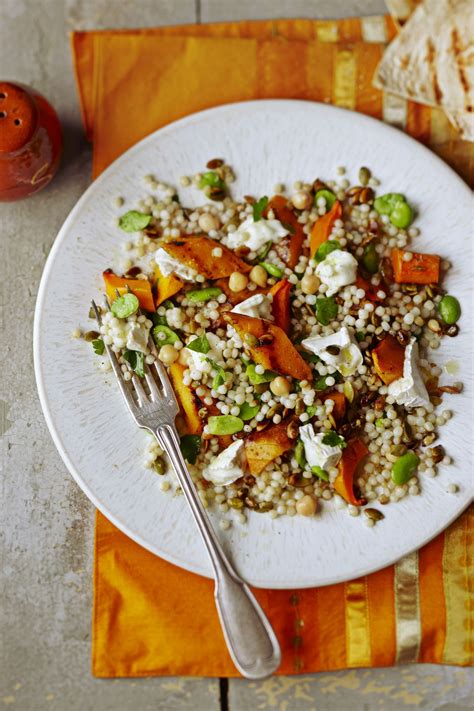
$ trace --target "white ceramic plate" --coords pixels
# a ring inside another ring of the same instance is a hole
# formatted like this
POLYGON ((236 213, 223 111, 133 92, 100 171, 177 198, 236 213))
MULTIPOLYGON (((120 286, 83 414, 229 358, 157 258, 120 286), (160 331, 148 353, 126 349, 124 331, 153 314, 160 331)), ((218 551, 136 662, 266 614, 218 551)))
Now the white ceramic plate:
MULTIPOLYGON (((454 359, 460 366, 456 378, 465 382, 463 395, 445 397, 443 407, 453 408, 454 416, 442 430, 441 441, 455 461, 432 480, 421 475, 422 494, 384 508, 386 518, 371 529, 324 501, 316 518, 277 518, 251 513, 247 525, 235 524, 224 534, 216 527, 239 572, 253 585, 272 588, 296 588, 341 582, 380 569, 429 541, 458 516, 470 501, 470 473, 472 466, 472 324, 468 316, 472 309, 471 194, 462 180, 428 150, 400 132, 365 116, 320 104, 294 101, 262 101, 229 105, 195 114, 157 131, 124 154, 93 183, 70 213, 56 240, 45 267, 36 308, 34 336, 35 369, 42 406, 50 432, 67 468, 90 499, 113 523, 141 545, 180 567, 210 577, 210 564, 182 496, 176 498, 159 490, 160 478, 140 465, 146 434, 135 428, 111 375, 98 372, 91 347, 70 337, 75 327, 90 327, 86 317, 91 297, 98 297, 103 269, 113 264, 122 235, 114 225, 117 214, 131 208, 146 191, 142 178, 149 173, 177 185, 181 175, 199 172, 210 158, 221 155, 235 168, 238 180, 232 187, 234 196, 271 194, 274 185, 281 180, 290 187, 296 179, 331 178, 339 165, 347 166, 349 179, 356 181, 359 167, 366 164, 382 182, 380 191, 403 191, 420 212, 416 223, 423 233, 415 242, 421 251, 435 252, 453 261, 447 284, 464 306, 460 335, 454 339, 446 338, 434 357, 441 364, 454 359), (120 210, 113 206, 113 197, 126 196, 126 206, 120 210), (461 487, 456 495, 445 493, 449 482, 461 487)), ((198 191, 179 189, 185 205, 199 203, 198 191)))

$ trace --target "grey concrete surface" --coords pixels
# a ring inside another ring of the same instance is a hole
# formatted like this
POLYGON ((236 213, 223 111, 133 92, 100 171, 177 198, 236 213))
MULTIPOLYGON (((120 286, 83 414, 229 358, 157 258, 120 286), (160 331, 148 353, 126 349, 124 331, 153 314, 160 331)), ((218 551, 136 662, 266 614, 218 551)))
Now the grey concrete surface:
MULTIPOLYGON (((180 678, 104 681, 94 680, 90 673, 90 633, 93 508, 68 474, 51 441, 38 404, 32 366, 32 323, 37 288, 46 256, 62 221, 90 182, 90 147, 83 138, 71 65, 67 33, 72 28, 123 27, 292 15, 325 17, 384 11, 381 0, 164 0, 0 0, 0 76, 30 84, 42 91, 57 108, 64 128, 65 146, 63 164, 54 182, 41 194, 17 204, 0 204, 0 236, 2 272, 0 283, 0 323, 2 336, 0 394, 0 430, 2 498, 0 509, 1 582, 0 595, 0 705, 23 711, 187 711, 213 711, 221 708, 218 680, 180 678)), ((258 708, 286 711, 342 709, 395 709, 419 706, 426 709, 461 710, 469 708, 469 671, 457 668, 419 666, 400 669, 361 670, 301 677, 275 678, 259 684, 230 680, 228 698, 230 711, 258 708)))

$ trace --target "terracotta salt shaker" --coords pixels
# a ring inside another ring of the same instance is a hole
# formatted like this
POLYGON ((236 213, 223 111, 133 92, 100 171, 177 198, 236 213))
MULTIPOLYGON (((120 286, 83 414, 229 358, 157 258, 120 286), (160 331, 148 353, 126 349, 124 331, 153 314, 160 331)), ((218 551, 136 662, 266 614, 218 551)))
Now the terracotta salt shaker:
POLYGON ((34 90, 21 84, 0 81, 0 201, 12 201, 24 198, 42 189, 51 181, 59 165, 62 143, 61 129, 58 117, 54 109, 43 96, 34 90))

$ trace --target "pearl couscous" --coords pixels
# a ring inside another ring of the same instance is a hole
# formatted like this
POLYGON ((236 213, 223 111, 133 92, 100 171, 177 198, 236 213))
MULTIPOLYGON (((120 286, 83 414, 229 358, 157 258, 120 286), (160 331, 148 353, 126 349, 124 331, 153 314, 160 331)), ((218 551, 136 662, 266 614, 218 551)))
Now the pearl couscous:
MULTIPOLYGON (((148 195, 117 221, 124 233, 123 258, 116 272, 103 272, 111 310, 103 314, 100 332, 88 331, 82 337, 91 342, 104 372, 110 367, 104 356, 105 343, 117 354, 126 380, 134 370, 140 376, 158 357, 168 370, 182 411, 178 420, 182 449, 202 502, 243 523, 249 511, 278 516, 313 516, 326 501, 356 517, 366 504, 364 523, 371 527, 385 517, 379 506, 420 494, 422 478, 437 476, 437 464, 452 462, 437 442, 438 430, 451 416, 451 411, 438 409, 444 393, 461 392, 461 383, 440 384, 441 369, 430 360, 430 351, 439 348, 442 337, 458 334, 459 301, 444 294, 441 283, 449 262, 414 251, 419 231, 411 225, 415 214, 405 198, 397 193, 375 196, 378 183, 365 166, 359 170, 359 184, 352 186, 343 167, 337 168, 335 180, 294 183, 293 194, 234 199, 229 192, 235 173, 218 158, 201 173, 179 179, 183 190, 201 190, 206 201, 197 209, 186 208, 174 188, 147 175, 148 195), (117 287, 125 296, 116 298, 117 287)), ((162 475, 161 490, 179 492, 177 481, 156 441, 150 438, 143 465, 162 475)), ((451 483, 446 490, 455 494, 459 487, 451 483)), ((227 517, 221 525, 224 531, 231 525, 227 517)))

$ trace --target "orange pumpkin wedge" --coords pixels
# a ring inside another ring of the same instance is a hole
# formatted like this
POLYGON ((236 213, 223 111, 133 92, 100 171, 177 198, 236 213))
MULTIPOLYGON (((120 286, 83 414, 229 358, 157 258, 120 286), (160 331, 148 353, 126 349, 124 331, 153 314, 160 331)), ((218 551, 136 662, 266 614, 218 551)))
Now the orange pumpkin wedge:
POLYGON ((346 406, 346 399, 344 394, 336 390, 331 391, 327 392, 318 395, 318 399, 324 402, 329 399, 334 400, 334 405, 331 413, 334 418, 336 422, 342 420, 345 414, 346 406))
POLYGON ((306 236, 303 229, 304 226, 298 222, 298 217, 289 204, 287 198, 281 195, 275 195, 269 202, 264 214, 268 216, 268 212, 271 208, 275 216, 289 232, 289 236, 285 239, 287 243, 287 248, 282 256, 286 264, 292 269, 295 267, 301 254, 304 241, 306 236))
POLYGON ((158 267, 156 267, 154 271, 154 276, 156 280, 156 293, 155 304, 157 308, 165 301, 171 298, 183 288, 184 284, 181 279, 173 274, 166 276, 162 275, 158 267))
POLYGON ((279 326, 286 334, 289 334, 291 323, 291 317, 290 296, 292 285, 288 280, 284 279, 279 281, 271 288, 269 293, 273 296, 272 305, 272 312, 275 325, 279 326))
POLYGON ((127 293, 128 289, 137 297, 141 308, 150 312, 155 312, 155 305, 150 282, 146 280, 118 277, 110 271, 104 271, 103 275, 106 291, 106 295, 111 303, 117 298, 117 289, 120 295, 127 293))
POLYGON ((403 370, 405 351, 404 347, 391 335, 387 335, 372 351, 372 356, 375 370, 383 382, 387 385, 403 376, 403 370))
POLYGON ((293 447, 294 441, 289 438, 287 434, 287 422, 283 422, 277 425, 273 425, 262 431, 258 432, 254 432, 245 439, 244 445, 248 468, 251 474, 258 475, 269 464, 284 453, 293 447))
POLYGON ((347 447, 343 450, 341 459, 338 466, 339 471, 333 485, 336 491, 346 502, 356 506, 365 505, 365 500, 357 498, 354 492, 354 480, 357 469, 360 463, 368 453, 368 449, 363 441, 359 439, 354 439, 347 442, 347 447))
POLYGON ((412 252, 409 261, 405 261, 404 256, 407 252, 402 249, 392 249, 391 256, 395 282, 400 283, 425 284, 439 283, 440 256, 435 255, 412 252))
POLYGON ((312 259, 315 255, 318 249, 329 237, 335 222, 338 219, 342 216, 342 207, 340 202, 336 200, 333 205, 330 211, 317 219, 312 229, 310 239, 310 253, 312 259))
POLYGON ((297 351, 283 330, 269 321, 231 312, 226 312, 222 315, 226 322, 233 326, 248 349, 251 356, 255 363, 260 364, 266 369, 288 375, 299 380, 312 380, 312 371, 310 367, 297 351))
POLYGON ((161 243, 161 247, 171 256, 196 271, 207 279, 212 280, 230 276, 234 271, 245 273, 251 271, 251 266, 239 258, 234 252, 212 239, 204 236, 184 236, 177 239, 161 243), (218 247, 221 251, 221 257, 214 256, 213 251, 218 247))
POLYGON ((187 367, 175 361, 169 368, 168 371, 175 394, 181 407, 182 413, 186 424, 187 430, 189 434, 201 434, 203 429, 203 424, 199 414, 200 403, 197 397, 192 389, 184 383, 183 374, 187 367))

